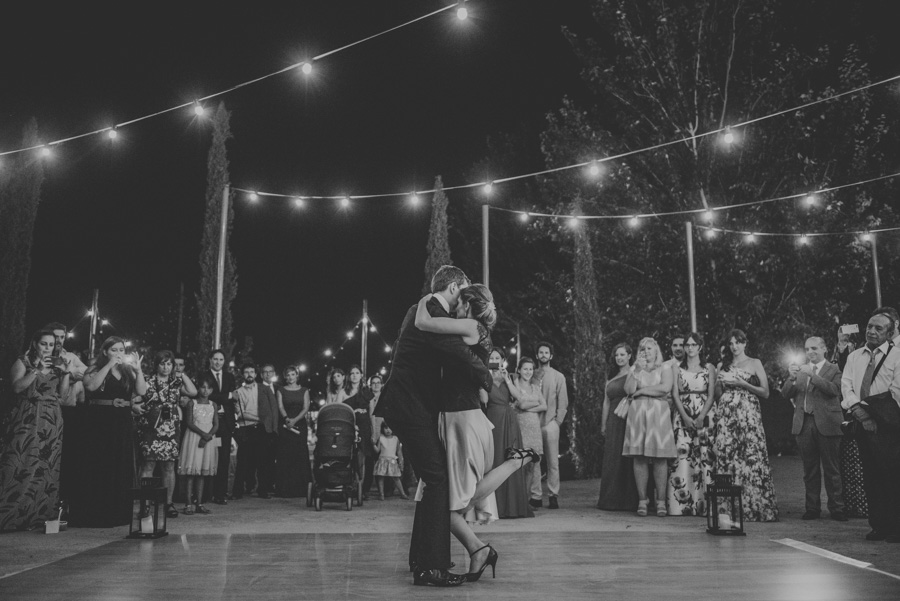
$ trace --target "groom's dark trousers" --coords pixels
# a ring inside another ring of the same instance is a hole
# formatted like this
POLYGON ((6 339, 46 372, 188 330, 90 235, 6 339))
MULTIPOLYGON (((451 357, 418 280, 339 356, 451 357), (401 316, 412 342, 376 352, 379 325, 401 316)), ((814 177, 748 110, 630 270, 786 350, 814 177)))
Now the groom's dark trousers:
MULTIPOLYGON (((472 353, 459 336, 439 335, 420 331, 414 326, 416 305, 406 313, 394 350, 390 372, 374 414, 383 417, 402 443, 404 456, 412 465, 416 473, 425 483, 422 501, 417 504, 409 554, 410 565, 422 570, 450 568, 450 528, 448 474, 445 451, 438 435, 437 420, 442 408, 440 393, 442 365, 457 361, 469 366, 468 374, 474 384, 489 390, 492 383, 491 375, 486 366, 472 353)), ((427 305, 431 316, 450 317, 434 297, 427 305)))

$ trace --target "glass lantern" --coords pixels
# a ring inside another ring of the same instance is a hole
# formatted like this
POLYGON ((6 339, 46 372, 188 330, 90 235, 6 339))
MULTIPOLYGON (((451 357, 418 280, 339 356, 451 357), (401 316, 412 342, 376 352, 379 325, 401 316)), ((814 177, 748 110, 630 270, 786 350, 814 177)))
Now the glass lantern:
POLYGON ((150 477, 152 478, 141 478, 140 488, 131 490, 131 497, 135 507, 127 538, 136 539, 157 539, 168 534, 166 530, 167 518, 165 511, 167 498, 167 488, 162 485, 162 478, 150 477))
POLYGON ((735 485, 733 476, 729 474, 714 474, 712 483, 708 485, 705 495, 707 504, 707 532, 712 535, 739 536, 744 536, 742 497, 743 486, 735 485))

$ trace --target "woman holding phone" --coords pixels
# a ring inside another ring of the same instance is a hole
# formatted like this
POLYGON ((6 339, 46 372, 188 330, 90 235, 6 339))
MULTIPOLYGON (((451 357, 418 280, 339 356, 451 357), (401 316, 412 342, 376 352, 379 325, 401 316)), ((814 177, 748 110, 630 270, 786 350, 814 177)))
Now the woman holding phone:
POLYGON ((668 460, 676 457, 676 446, 667 396, 672 389, 672 370, 663 368, 663 358, 657 343, 653 338, 647 337, 640 341, 637 359, 625 382, 625 393, 633 398, 629 404, 626 422, 626 431, 622 455, 632 457, 634 474, 639 497, 637 514, 641 516, 647 516, 649 501, 647 488, 652 471, 656 494, 656 514, 660 517, 667 515, 666 504, 666 490, 668 471, 668 460))

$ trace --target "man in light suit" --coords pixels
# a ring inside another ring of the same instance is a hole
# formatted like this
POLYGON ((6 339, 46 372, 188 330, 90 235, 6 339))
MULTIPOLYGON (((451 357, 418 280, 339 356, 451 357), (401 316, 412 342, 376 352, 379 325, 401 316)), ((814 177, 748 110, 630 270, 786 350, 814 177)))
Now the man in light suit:
POLYGON ((803 463, 806 495, 804 520, 819 519, 821 511, 821 481, 824 474, 830 517, 838 521, 848 521, 844 504, 840 468, 840 444, 842 436, 841 424, 843 420, 841 405, 841 373, 837 366, 825 360, 826 344, 822 337, 811 337, 806 340, 805 347, 808 363, 802 366, 790 365, 790 375, 782 389, 783 396, 791 400, 794 406, 792 433, 796 438, 803 463))

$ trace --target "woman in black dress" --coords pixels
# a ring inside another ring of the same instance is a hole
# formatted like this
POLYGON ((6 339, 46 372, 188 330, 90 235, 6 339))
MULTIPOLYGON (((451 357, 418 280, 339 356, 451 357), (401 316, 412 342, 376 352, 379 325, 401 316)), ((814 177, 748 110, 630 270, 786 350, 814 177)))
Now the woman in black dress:
MULTIPOLYGON (((507 371, 503 365, 506 358, 501 348, 493 348, 489 358, 489 365, 493 379, 493 387, 489 394, 486 415, 494 427, 492 431, 494 442, 494 465, 502 465, 506 460, 506 450, 510 448, 522 448, 522 439, 518 421, 517 412, 514 408, 507 383, 507 371)), ((498 514, 500 518, 515 518, 534 517, 534 512, 529 503, 529 495, 524 470, 516 470, 495 492, 498 514)))
POLYGON ((299 372, 295 366, 288 366, 284 371, 285 385, 278 388, 276 392, 281 420, 279 430, 276 469, 276 494, 281 497, 305 497, 310 479, 310 461, 308 443, 308 428, 306 418, 310 403, 309 390, 298 384, 299 372))
POLYGON ((348 375, 343 390, 343 403, 348 405, 354 410, 359 437, 358 450, 359 470, 364 500, 368 498, 368 493, 373 480, 373 474, 376 452, 372 439, 372 428, 370 408, 370 402, 374 395, 362 382, 362 373, 360 367, 352 364, 348 370, 348 375))
POLYGON ((106 339, 98 351, 95 364, 85 373, 84 382, 86 400, 78 430, 66 434, 76 436, 74 465, 68 462, 80 475, 69 493, 69 520, 72 525, 92 527, 109 527, 129 524, 132 516, 132 503, 129 493, 135 482, 134 433, 132 411, 140 412, 140 403, 131 403, 134 396, 146 394, 148 388, 141 369, 141 359, 135 354, 126 355, 124 339, 114 336, 106 339))
POLYGON ((605 437, 601 471, 600 491, 597 507, 604 510, 623 511, 635 511, 638 503, 638 493, 634 478, 632 457, 622 457, 626 426, 626 420, 615 413, 616 408, 626 396, 624 385, 633 359, 632 348, 626 343, 620 343, 612 351, 609 371, 601 417, 601 436, 605 437))

